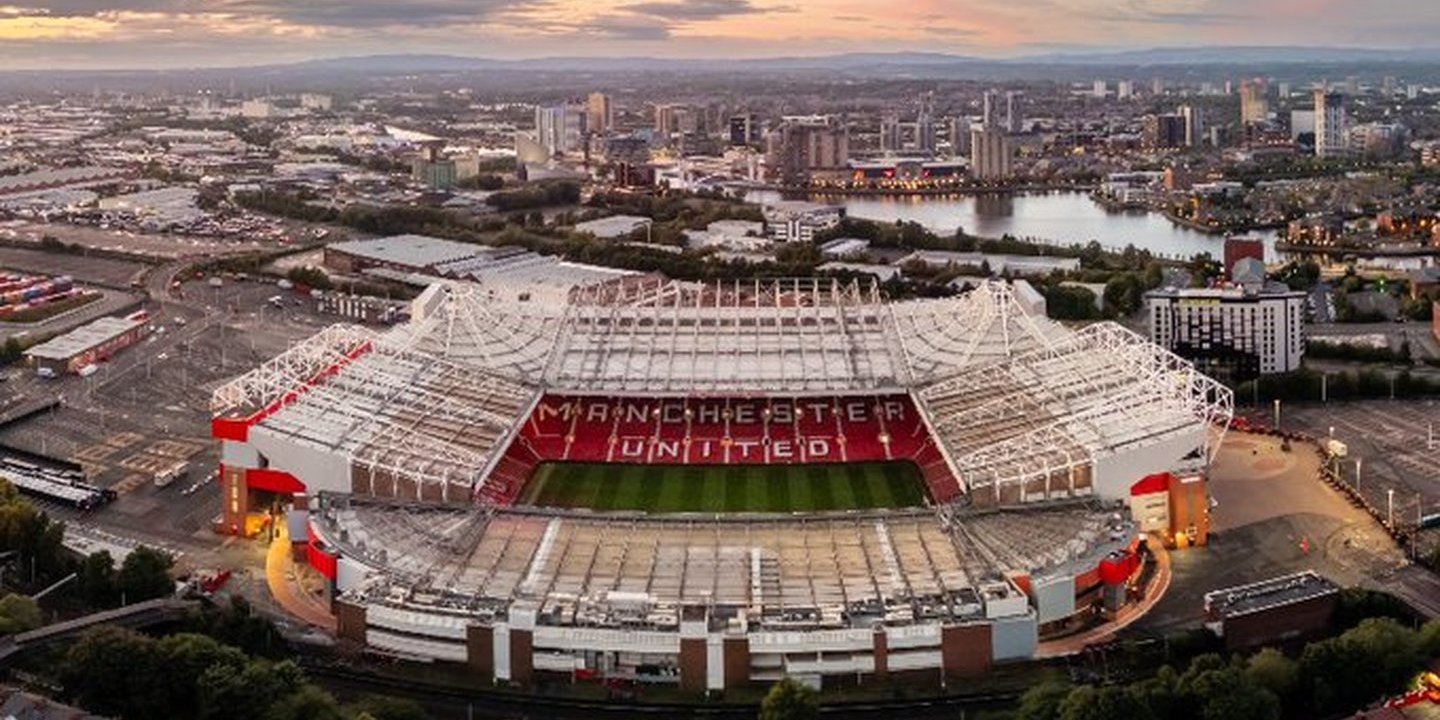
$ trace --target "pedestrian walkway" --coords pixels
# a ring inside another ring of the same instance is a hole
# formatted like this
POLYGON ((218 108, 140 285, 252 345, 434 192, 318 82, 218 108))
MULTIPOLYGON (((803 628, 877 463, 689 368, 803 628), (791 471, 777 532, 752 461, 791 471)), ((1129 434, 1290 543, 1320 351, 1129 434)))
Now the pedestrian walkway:
POLYGON ((297 574, 304 570, 295 566, 287 533, 282 522, 268 550, 266 561, 266 576, 271 595, 280 606, 291 615, 309 624, 331 632, 336 631, 336 621, 324 606, 323 601, 300 590, 297 574))
POLYGON ((1151 536, 1149 546, 1155 555, 1156 571, 1147 594, 1139 603, 1124 606, 1119 611, 1115 620, 1079 633, 1039 643, 1035 657, 1042 659, 1076 654, 1083 651, 1086 646, 1113 641, 1118 632, 1145 615, 1163 596, 1169 586, 1171 578, 1171 566, 1169 553, 1160 538, 1151 536))

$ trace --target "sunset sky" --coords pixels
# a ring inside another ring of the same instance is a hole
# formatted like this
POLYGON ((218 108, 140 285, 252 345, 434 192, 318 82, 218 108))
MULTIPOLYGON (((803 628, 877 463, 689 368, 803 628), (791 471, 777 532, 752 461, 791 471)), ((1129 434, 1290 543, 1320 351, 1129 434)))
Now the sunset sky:
POLYGON ((178 67, 251 64, 359 54, 440 53, 502 58, 572 55, 642 55, 680 57, 807 55, 857 51, 934 51, 1004 58, 1055 51, 1195 45, 1302 45, 1396 48, 1433 47, 1440 36, 1440 0, 889 0, 331 0, 7 0, 0 0, 0 68, 178 67))

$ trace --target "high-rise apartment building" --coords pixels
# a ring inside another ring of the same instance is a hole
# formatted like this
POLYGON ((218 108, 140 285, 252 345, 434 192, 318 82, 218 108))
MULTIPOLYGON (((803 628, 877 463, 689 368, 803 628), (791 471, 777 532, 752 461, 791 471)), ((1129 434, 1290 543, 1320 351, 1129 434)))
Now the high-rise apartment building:
POLYGON ((1186 145, 1186 119, 1181 115, 1175 114, 1146 115, 1143 124, 1143 143, 1147 149, 1177 149, 1186 145))
POLYGON ((1182 105, 1177 110, 1177 114, 1183 118, 1184 126, 1184 146, 1189 147, 1195 147, 1203 144, 1205 135, 1205 128, 1202 113, 1198 107, 1191 105, 1182 105))
POLYGON ((655 109, 655 115, 654 130, 657 136, 667 139, 678 133, 690 132, 696 129, 699 117, 687 106, 678 104, 656 104, 655 109))
POLYGON ((1005 95, 1005 129, 1010 133, 1018 133, 1022 131, 1022 118, 1019 106, 1019 93, 1015 91, 1007 91, 1005 95))
POLYGON ((592 133, 601 134, 609 131, 614 126, 614 116, 611 98, 603 93, 595 92, 589 95, 587 99, 587 130, 592 133))
POLYGON ((982 127, 971 131, 971 174, 974 179, 987 181, 1007 179, 1013 175, 1010 141, 1007 133, 1002 128, 982 127))
POLYGON ((956 116, 950 119, 950 157, 960 157, 969 156, 971 149, 971 122, 969 118, 956 116))
POLYGON ((1251 125, 1265 123, 1268 119, 1269 110, 1266 85, 1262 79, 1256 78, 1242 80, 1240 86, 1241 125, 1251 125))
POLYGON ((536 141, 550 156, 578 152, 583 150, 587 128, 588 106, 580 103, 567 103, 558 105, 537 107, 535 113, 536 141))
POLYGON ((769 133, 767 140, 767 163, 771 173, 787 186, 808 184, 812 171, 841 168, 849 161, 849 147, 848 128, 834 117, 828 116, 783 117, 781 124, 769 133))
POLYGON ((759 118, 751 113, 732 115, 728 122, 729 145, 735 146, 758 145, 763 141, 763 127, 759 118))
POLYGON ((1348 149, 1348 130, 1344 95, 1320 88, 1314 91, 1315 153, 1317 157, 1327 157, 1342 154, 1348 149))
POLYGON ((919 110, 917 114, 915 131, 917 151, 923 155, 933 154, 937 146, 937 130, 934 112, 935 99, 933 91, 920 94, 919 103, 919 110))
POLYGON ((898 114, 893 112, 886 112, 880 120, 880 132, 879 143, 882 153, 888 156, 897 154, 901 151, 903 142, 902 125, 898 114))

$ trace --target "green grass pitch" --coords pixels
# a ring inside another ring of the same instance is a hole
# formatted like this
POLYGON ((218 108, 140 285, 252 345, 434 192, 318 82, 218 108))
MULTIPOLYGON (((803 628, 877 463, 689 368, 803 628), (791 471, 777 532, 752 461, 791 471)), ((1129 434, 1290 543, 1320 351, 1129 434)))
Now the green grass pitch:
POLYGON ((923 506, 924 486, 918 468, 907 462, 795 465, 641 465, 551 462, 540 464, 518 500, 522 505, 658 512, 798 512, 923 506))

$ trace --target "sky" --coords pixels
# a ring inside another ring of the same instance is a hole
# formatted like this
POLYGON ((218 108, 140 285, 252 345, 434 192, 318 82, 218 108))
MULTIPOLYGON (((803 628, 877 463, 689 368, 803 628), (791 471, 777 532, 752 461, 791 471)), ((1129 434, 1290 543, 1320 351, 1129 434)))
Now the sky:
POLYGON ((926 51, 990 57, 1013 57, 1051 52, 1207 45, 1274 45, 1391 48, 1433 47, 1440 35, 1440 0, 0 0, 0 69, 151 68, 250 65, 338 56, 401 53, 437 53, 496 58, 572 56, 745 57, 816 55, 846 52, 926 51))

